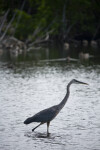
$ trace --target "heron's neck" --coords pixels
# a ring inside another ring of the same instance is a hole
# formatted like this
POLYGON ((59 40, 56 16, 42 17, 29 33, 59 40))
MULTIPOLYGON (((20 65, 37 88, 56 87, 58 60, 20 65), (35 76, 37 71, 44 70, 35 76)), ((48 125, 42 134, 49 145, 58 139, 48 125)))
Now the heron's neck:
POLYGON ((59 105, 60 107, 60 109, 62 109, 66 103, 70 94, 70 85, 73 83, 70 82, 67 86, 67 92, 63 100, 61 101, 59 105))

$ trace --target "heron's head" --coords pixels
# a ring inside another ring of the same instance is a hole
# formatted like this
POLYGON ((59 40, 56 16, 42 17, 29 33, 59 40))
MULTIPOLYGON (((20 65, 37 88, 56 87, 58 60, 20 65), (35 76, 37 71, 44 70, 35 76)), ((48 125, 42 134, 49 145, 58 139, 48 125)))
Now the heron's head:
POLYGON ((75 79, 74 80, 73 78, 72 83, 79 84, 84 84, 89 85, 86 83, 82 82, 75 79))

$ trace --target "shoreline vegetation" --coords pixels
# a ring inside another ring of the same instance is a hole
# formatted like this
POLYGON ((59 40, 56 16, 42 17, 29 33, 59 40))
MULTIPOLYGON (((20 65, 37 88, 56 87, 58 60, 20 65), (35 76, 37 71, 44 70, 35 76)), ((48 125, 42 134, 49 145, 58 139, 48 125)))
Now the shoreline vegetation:
POLYGON ((72 0, 71 1, 67 0, 52 1, 46 0, 38 1, 40 0, 22 0, 19 2, 16 0, 9 0, 5 3, 4 1, 0 2, 0 51, 1 53, 2 49, 7 49, 11 51, 16 51, 13 53, 17 53, 19 54, 23 52, 32 50, 33 48, 37 49, 43 44, 54 43, 58 43, 62 45, 66 50, 69 49, 71 43, 72 43, 76 46, 77 46, 81 45, 85 47, 90 46, 96 48, 100 46, 100 11, 99 7, 100 5, 100 1, 98 0, 93 1, 87 0, 80 0, 76 1, 72 0))

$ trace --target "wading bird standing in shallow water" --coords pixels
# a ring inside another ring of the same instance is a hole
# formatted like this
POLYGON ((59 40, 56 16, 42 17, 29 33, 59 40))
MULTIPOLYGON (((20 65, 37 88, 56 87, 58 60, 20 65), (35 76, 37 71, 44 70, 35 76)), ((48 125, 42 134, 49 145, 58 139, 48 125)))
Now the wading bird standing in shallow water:
POLYGON ((24 124, 29 124, 33 122, 40 122, 40 124, 31 130, 33 131, 38 127, 43 124, 46 123, 47 123, 47 135, 49 135, 49 129, 50 121, 52 121, 57 115, 64 106, 66 103, 68 99, 70 92, 70 85, 74 83, 75 84, 86 84, 88 83, 84 83, 79 81, 75 79, 71 80, 67 86, 67 92, 63 100, 57 105, 55 105, 51 107, 46 109, 39 112, 33 116, 28 118, 24 121, 24 124))

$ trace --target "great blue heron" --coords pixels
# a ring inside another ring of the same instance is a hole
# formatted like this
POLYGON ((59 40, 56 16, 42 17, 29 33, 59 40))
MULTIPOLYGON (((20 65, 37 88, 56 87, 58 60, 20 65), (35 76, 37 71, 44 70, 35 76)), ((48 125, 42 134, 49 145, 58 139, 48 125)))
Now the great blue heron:
POLYGON ((57 115, 64 106, 66 103, 68 99, 70 92, 70 86, 72 83, 79 84, 86 84, 88 83, 84 83, 79 81, 75 79, 74 79, 70 81, 67 86, 67 92, 63 100, 57 105, 55 105, 51 107, 46 109, 39 112, 33 116, 28 118, 24 121, 24 124, 29 124, 33 122, 40 122, 40 124, 31 130, 33 131, 38 127, 43 124, 46 123, 47 123, 47 135, 49 135, 49 129, 50 121, 52 121, 57 115))

